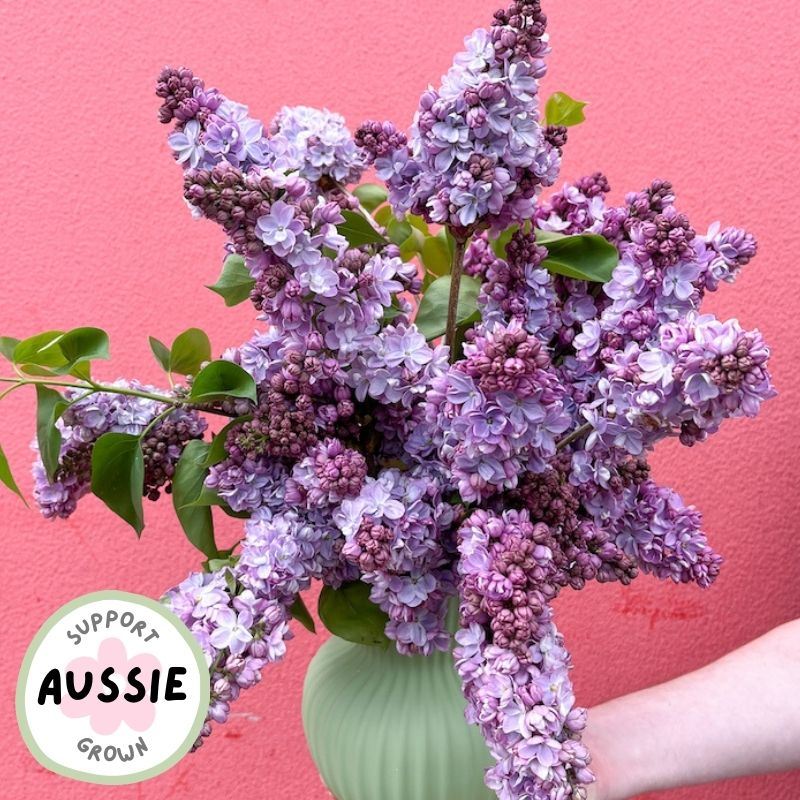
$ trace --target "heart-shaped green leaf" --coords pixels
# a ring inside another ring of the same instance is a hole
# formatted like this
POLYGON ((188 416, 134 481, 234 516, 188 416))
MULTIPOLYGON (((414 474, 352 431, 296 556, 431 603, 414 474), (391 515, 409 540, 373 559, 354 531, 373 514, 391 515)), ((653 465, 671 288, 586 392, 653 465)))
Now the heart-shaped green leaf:
POLYGON ((329 586, 324 586, 320 594, 318 606, 319 617, 327 629, 333 634, 348 641, 366 645, 376 645, 388 647, 390 643, 385 634, 385 628, 389 619, 387 614, 369 600, 370 586, 360 582, 345 583, 338 589, 334 589, 329 586))
POLYGON ((582 123, 585 119, 584 108, 588 103, 576 100, 562 92, 556 92, 547 100, 545 111, 545 118, 548 125, 556 125, 570 127, 582 123))
POLYGON ((226 306, 232 307, 248 299, 255 284, 255 280, 250 273, 242 257, 238 255, 230 255, 225 259, 221 274, 215 283, 206 287, 223 298, 226 306))
POLYGON ((13 476, 6 456, 1 446, 0 449, 0 481, 13 492, 22 499, 23 503, 27 506, 28 504, 18 486, 13 476))
POLYGON ((448 274, 451 268, 452 254, 451 247, 446 235, 446 229, 442 229, 436 236, 430 236, 425 239, 422 249, 422 260, 427 270, 434 275, 441 276, 448 274))
POLYGON ((132 526, 139 536, 144 526, 142 502, 144 477, 144 462, 139 437, 132 434, 116 432, 109 432, 101 436, 95 443, 92 454, 92 469, 91 484, 92 492, 97 496, 115 513, 132 526))
POLYGON ((65 367, 67 360, 57 343, 65 333, 61 331, 55 330, 41 333, 25 339, 19 342, 14 349, 12 358, 14 363, 22 370, 31 374, 46 375, 58 374, 53 370, 65 367))
POLYGON ((170 353, 170 371, 182 375, 194 375, 199 372, 202 364, 211 360, 211 345, 208 337, 205 332, 197 328, 190 328, 179 335, 174 341, 170 353))
POLYGON ((208 402, 232 397, 247 399, 255 403, 257 399, 257 390, 255 382, 251 375, 238 365, 226 360, 213 361, 201 370, 194 378, 189 396, 190 400, 197 402, 208 402))
POLYGON ((210 506, 192 505, 203 490, 206 476, 208 472, 207 460, 211 444, 198 440, 192 440, 186 446, 177 464, 172 485, 172 497, 174 509, 183 530, 189 542, 210 559, 218 558, 220 554, 215 542, 213 518, 210 506))
POLYGON ((550 239, 544 245, 548 251, 548 257, 541 263, 548 271, 575 279, 603 283, 608 282, 619 260, 619 254, 615 247, 602 236, 591 234, 583 234, 550 239))
POLYGON ((41 384, 36 384, 37 402, 37 441, 42 462, 49 480, 53 482, 59 462, 62 439, 61 432, 57 426, 56 421, 67 406, 67 402, 59 392, 41 384))
POLYGON ((376 184, 367 183, 359 185, 353 190, 353 194, 357 197, 361 205, 369 212, 373 211, 384 203, 388 199, 388 194, 385 188, 376 184))
POLYGON ((102 329, 90 327, 84 327, 70 330, 58 341, 58 345, 62 351, 68 363, 68 371, 72 370, 76 365, 96 359, 109 359, 109 344, 108 335, 102 329))
POLYGON ((371 244, 385 244, 386 240, 372 226, 363 215, 349 210, 345 210, 341 212, 345 220, 337 226, 338 232, 347 239, 350 246, 356 248, 371 244))
MULTIPOLYGON (((433 281, 427 289, 420 303, 415 321, 418 328, 428 341, 443 335, 446 329, 447 315, 451 282, 451 275, 446 275, 433 281)), ((457 324, 463 324, 478 319, 477 299, 480 289, 480 282, 470 276, 462 275, 461 280, 457 311, 457 324)))
POLYGON ((84 379, 89 376, 88 363, 94 359, 105 359, 109 358, 108 335, 100 329, 88 327, 74 329, 65 333, 61 331, 48 331, 21 341, 15 346, 12 357, 15 364, 23 371, 33 375, 57 375, 72 374, 84 379))

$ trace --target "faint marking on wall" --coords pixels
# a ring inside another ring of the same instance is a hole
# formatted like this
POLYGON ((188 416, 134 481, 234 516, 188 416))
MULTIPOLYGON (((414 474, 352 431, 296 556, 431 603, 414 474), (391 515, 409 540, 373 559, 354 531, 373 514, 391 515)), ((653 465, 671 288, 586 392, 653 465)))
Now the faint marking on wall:
POLYGON ((689 599, 676 597, 665 600, 663 596, 657 597, 645 593, 632 591, 627 587, 620 595, 618 600, 612 608, 615 612, 627 617, 643 617, 648 620, 650 629, 654 629, 657 623, 667 621, 684 621, 702 618, 706 613, 702 605, 689 599))

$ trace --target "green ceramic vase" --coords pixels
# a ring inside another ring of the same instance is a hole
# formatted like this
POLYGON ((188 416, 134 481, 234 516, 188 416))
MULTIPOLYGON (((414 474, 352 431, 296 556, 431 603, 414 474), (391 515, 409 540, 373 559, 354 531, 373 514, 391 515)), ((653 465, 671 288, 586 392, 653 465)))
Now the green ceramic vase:
POLYGON ((467 724, 464 718, 465 704, 451 654, 439 652, 429 657, 404 657, 394 650, 355 644, 333 637, 323 645, 309 666, 305 682, 303 700, 303 722, 310 751, 323 780, 336 800, 491 800, 495 796, 484 786, 483 773, 493 761, 477 728, 467 724))

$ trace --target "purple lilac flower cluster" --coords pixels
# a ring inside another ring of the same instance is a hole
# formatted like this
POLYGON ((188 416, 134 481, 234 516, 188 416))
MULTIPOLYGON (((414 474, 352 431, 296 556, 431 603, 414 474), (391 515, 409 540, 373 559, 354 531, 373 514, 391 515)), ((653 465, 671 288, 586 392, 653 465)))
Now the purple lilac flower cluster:
POLYGON ((325 178, 343 185, 358 183, 364 169, 364 158, 362 152, 356 145, 341 115, 328 111, 302 106, 282 108, 270 124, 270 147, 273 153, 283 156, 282 165, 291 169, 297 169, 302 177, 313 182, 319 182, 325 178))
POLYGON ((564 404, 565 392, 552 365, 547 349, 538 338, 529 334, 515 320, 506 325, 485 326, 476 330, 464 346, 464 357, 445 374, 433 380, 426 404, 425 426, 418 426, 409 445, 421 457, 430 457, 432 451, 450 470, 461 497, 468 502, 480 501, 503 489, 515 488, 520 474, 527 470, 541 471, 547 459, 556 453, 556 439, 570 427, 571 421, 564 404))
POLYGON ((586 711, 576 706, 569 677, 570 659, 552 619, 552 610, 546 606, 538 620, 539 636, 522 659, 511 651, 491 644, 483 627, 475 623, 461 629, 456 635, 458 645, 455 650, 456 665, 467 700, 467 720, 479 727, 496 762, 486 773, 486 784, 502 800, 523 800, 529 798, 551 798, 586 797, 581 785, 595 780, 589 767, 590 755, 579 739, 586 724, 586 711))
POLYGON ((455 594, 455 580, 451 537, 442 534, 451 530, 459 510, 443 499, 443 490, 447 486, 444 471, 434 463, 429 465, 420 465, 406 472, 395 469, 382 469, 375 478, 368 478, 358 496, 345 500, 334 514, 334 521, 346 539, 341 555, 359 569, 363 581, 371 585, 370 599, 388 613, 387 636, 396 642, 399 653, 428 655, 434 650, 447 650, 450 642, 445 623, 448 598, 455 594))
POLYGON ((744 230, 713 225, 706 236, 699 236, 675 206, 671 184, 658 180, 642 192, 628 194, 624 207, 607 208, 604 199, 609 183, 598 173, 565 189, 539 212, 539 224, 551 230, 568 227, 601 234, 617 245, 621 257, 594 315, 575 317, 569 335, 576 356, 565 358, 565 370, 595 384, 594 402, 583 404, 582 413, 596 428, 588 448, 618 446, 635 455, 665 436, 677 433, 686 445, 702 440, 728 417, 756 415, 762 401, 774 395, 765 366, 769 354, 760 332, 743 330, 737 320, 720 321, 698 312, 705 292, 717 290, 721 282, 731 282, 756 253, 755 239, 744 230))
POLYGON ((410 138, 399 133, 391 123, 368 122, 356 133, 356 141, 364 147, 380 178, 387 183, 393 207, 399 212, 408 211, 449 226, 460 236, 488 226, 500 231, 515 221, 527 220, 534 214, 536 198, 542 186, 552 185, 559 172, 564 131, 553 137, 543 125, 539 117, 538 82, 545 72, 544 57, 549 51, 545 17, 537 0, 517 0, 506 10, 497 11, 491 29, 477 29, 465 42, 466 51, 458 54, 438 90, 429 88, 421 97, 410 138))
POLYGON ((282 659, 292 635, 288 625, 292 615, 291 608, 299 592, 308 588, 313 580, 325 580, 329 585, 338 586, 344 580, 353 578, 341 564, 341 534, 334 528, 329 515, 312 510, 305 513, 292 510, 276 512, 263 507, 248 520, 238 555, 210 573, 195 573, 165 594, 164 601, 188 626, 204 651, 211 675, 211 702, 206 722, 196 746, 211 733, 211 722, 222 723, 228 719, 231 702, 239 697, 240 691, 259 683, 264 666, 282 659))
MULTIPOLYGON (((259 682, 261 668, 283 656, 293 602, 315 579, 334 589, 355 580, 367 584, 371 601, 386 613, 385 632, 402 654, 427 654, 453 645, 444 620, 449 599, 460 597, 460 624, 455 655, 471 722, 478 724, 497 763, 487 772, 487 784, 501 800, 582 798, 592 777, 581 735, 587 717, 572 694, 569 655, 554 624, 551 603, 563 588, 581 589, 590 581, 629 583, 640 573, 708 587, 722 563, 707 541, 698 511, 651 478, 646 456, 660 439, 673 435, 686 445, 702 441, 728 418, 755 415, 772 390, 762 335, 700 313, 703 295, 734 279, 757 252, 751 234, 715 225, 701 236, 677 208, 671 184, 657 180, 615 208, 606 202, 611 187, 601 172, 568 185, 538 205, 539 192, 556 181, 566 130, 544 125, 537 96, 548 42, 539 0, 517 0, 471 36, 438 89, 425 92, 408 136, 389 123, 366 122, 352 139, 338 114, 301 107, 283 109, 268 128, 185 69, 163 71, 158 84, 162 121, 175 125, 169 143, 184 171, 184 196, 195 213, 219 223, 254 279, 251 299, 266 326, 224 356, 254 377, 258 400, 230 402, 223 457, 209 469, 204 485, 231 511, 251 515, 238 554, 210 573, 193 575, 169 593, 166 601, 196 634, 209 660, 213 692, 209 721, 224 722, 240 690, 259 682), (423 288, 417 265, 379 235, 355 246, 343 236, 346 212, 364 213, 346 188, 368 166, 375 166, 398 218, 409 212, 445 226, 466 249, 464 271, 480 282, 477 323, 465 332, 461 356, 426 338, 414 322, 415 298, 423 288), (547 245, 560 235, 602 235, 617 248, 620 262, 604 286, 548 272, 547 245), (499 248, 496 234, 516 225, 499 248)), ((64 476, 49 505, 70 512, 68 474, 86 482, 80 452, 69 433, 64 476)))
MULTIPOLYGON (((244 171, 232 163, 220 163, 211 170, 186 170, 186 198, 223 227, 257 279, 251 297, 270 328, 224 356, 246 369, 258 383, 259 403, 241 410, 246 415, 226 432, 225 458, 211 468, 205 484, 236 512, 297 514, 330 545, 333 561, 315 576, 332 585, 358 578, 371 585, 371 598, 388 613, 386 632, 402 652, 427 652, 448 647, 449 638, 444 625, 447 598, 455 593, 452 551, 445 538, 454 518, 453 506, 443 501, 442 469, 420 465, 408 472, 380 467, 389 457, 403 456, 402 444, 418 417, 431 379, 447 370, 447 348, 431 346, 408 317, 409 306, 399 294, 420 291, 416 265, 404 263, 392 244, 349 247, 336 229, 343 221, 338 187, 302 178, 304 168, 284 162, 281 170, 252 166, 244 171), (400 311, 389 325, 382 318, 393 302, 400 311)), ((328 176, 338 182, 347 180, 355 145, 343 139, 339 118, 331 116, 325 126, 311 110, 284 110, 272 125, 269 146, 286 153, 294 146, 309 152, 308 161, 334 158, 328 176)))
POLYGON ((584 710, 576 707, 568 675, 569 657, 552 622, 550 603, 563 585, 570 583, 569 564, 555 530, 543 521, 533 522, 528 510, 494 513, 478 509, 460 527, 458 537, 462 630, 457 634, 456 663, 468 703, 467 718, 480 726, 497 764, 487 772, 487 784, 502 798, 533 797, 545 790, 552 796, 571 796, 574 785, 590 780, 589 755, 579 738, 587 717, 584 710))
MULTIPOLYGON (((40 458, 33 466, 35 500, 45 518, 67 517, 75 511, 79 500, 90 491, 92 451, 95 443, 104 433, 115 432, 142 436, 141 446, 144 458, 144 495, 152 500, 158 499, 161 491, 169 492, 176 465, 189 440, 202 438, 208 424, 196 411, 178 407, 161 417, 170 408, 163 403, 145 397, 120 394, 113 391, 102 392, 67 389, 64 394, 67 407, 57 423, 62 438, 58 466, 51 481, 40 458)), ((120 380, 109 386, 120 390, 147 393, 159 391, 152 387, 142 385, 137 382, 120 380)))
POLYGON ((230 702, 236 699, 242 689, 250 687, 260 681, 262 667, 280 659, 285 654, 285 641, 291 637, 288 625, 289 616, 284 601, 290 590, 281 591, 286 572, 299 573, 302 567, 297 563, 291 563, 291 556, 287 554, 283 572, 270 568, 260 556, 262 534, 251 543, 249 535, 243 544, 241 558, 247 561, 242 567, 227 565, 211 573, 195 573, 165 594, 164 602, 189 628, 202 647, 211 673, 212 694, 207 719, 196 746, 211 733, 211 722, 225 723, 230 711, 230 702), (273 582, 269 582, 270 571, 281 576, 273 582), (244 584, 258 586, 257 595, 244 584))
POLYGON ((340 204, 351 202, 335 192, 330 197, 295 172, 285 173, 267 169, 246 171, 228 162, 222 162, 211 169, 187 170, 184 183, 186 200, 203 215, 221 224, 230 238, 232 248, 244 256, 255 283, 250 297, 265 322, 299 338, 318 331, 325 346, 346 351, 355 337, 377 334, 385 307, 390 305, 394 296, 404 291, 419 292, 421 285, 414 265, 403 263, 395 246, 353 248, 336 228, 344 222, 340 204))
POLYGON ((209 669, 211 685, 211 700, 205 723, 194 747, 199 747, 212 730, 211 722, 220 723, 227 721, 230 713, 230 704, 239 697, 241 690, 252 687, 260 681, 262 669, 268 664, 280 660, 285 653, 287 640, 291 638, 286 607, 277 600, 257 595, 238 584, 235 569, 226 567, 211 573, 194 573, 166 594, 163 601, 188 627, 203 649, 209 669))
POLYGON ((272 157, 264 135, 264 127, 260 121, 249 116, 247 107, 231 101, 213 88, 209 88, 188 69, 165 68, 160 75, 156 87, 156 93, 163 101, 160 111, 161 122, 175 124, 176 130, 169 138, 169 144, 178 162, 192 168, 210 168, 223 161, 244 167, 255 164, 264 165, 271 161, 272 157))

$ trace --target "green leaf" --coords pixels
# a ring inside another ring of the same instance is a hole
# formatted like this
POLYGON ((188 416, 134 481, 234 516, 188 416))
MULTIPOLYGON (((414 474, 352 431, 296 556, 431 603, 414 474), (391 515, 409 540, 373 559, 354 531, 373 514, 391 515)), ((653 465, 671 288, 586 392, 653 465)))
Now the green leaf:
POLYGON ((59 392, 41 384, 36 384, 37 404, 37 442, 44 467, 49 480, 53 481, 59 462, 62 438, 61 432, 56 425, 56 421, 67 406, 67 402, 59 392))
POLYGON ((387 205, 380 208, 374 213, 373 217, 378 224, 384 227, 388 225, 389 221, 394 218, 394 213, 392 207, 387 205))
POLYGON ((300 595, 297 595, 296 599, 289 609, 291 616, 299 622, 312 634, 316 634, 316 626, 312 617, 304 601, 300 595))
POLYGON ((425 237, 420 231, 415 228, 410 228, 411 233, 408 237, 400 246, 400 252, 401 258, 405 261, 409 261, 416 257, 420 252, 425 242, 425 237))
POLYGON ((13 353, 13 362, 27 373, 37 375, 61 375, 70 373, 82 378, 87 378, 89 374, 87 363, 94 359, 105 359, 109 358, 108 335, 98 328, 84 327, 74 329, 66 333, 59 331, 48 331, 21 341, 15 347, 13 353))
POLYGON ((208 450, 205 464, 209 467, 221 462, 227 457, 227 453, 225 449, 225 445, 228 434, 232 428, 252 419, 252 415, 245 415, 232 420, 223 427, 214 437, 211 442, 208 450))
POLYGON ((498 258, 505 259, 506 257, 506 247, 515 233, 519 230, 519 226, 515 224, 504 230, 497 238, 493 239, 490 243, 494 251, 498 258))
POLYGON ((578 101, 563 92, 556 92, 547 100, 545 111, 545 117, 547 125, 559 125, 569 127, 577 125, 581 123, 586 119, 583 110, 587 104, 586 102, 578 101))
POLYGON ((206 287, 221 296, 228 307, 234 306, 248 299, 256 281, 251 275, 242 257, 238 255, 230 255, 224 261, 222 271, 216 283, 206 287))
POLYGON ((546 247, 550 244, 565 238, 566 235, 558 232, 541 230, 537 228, 535 232, 536 243, 546 247))
MULTIPOLYGON (((451 279, 451 275, 446 275, 433 281, 425 293, 420 304, 415 321, 418 328, 429 341, 445 334, 451 279)), ((477 299, 480 289, 480 282, 471 276, 462 275, 459 290, 459 297, 457 311, 457 322, 461 324, 476 319, 478 314, 477 299)))
POLYGON ((201 364, 211 360, 211 346, 208 336, 201 330, 197 328, 190 328, 179 335, 173 342, 170 354, 170 371, 184 375, 196 375, 200 370, 201 364))
POLYGON ((170 360, 170 349, 161 341, 154 337, 150 336, 149 341, 150 347, 157 361, 164 371, 168 373, 171 371, 170 360))
POLYGON ((595 234, 583 234, 552 239, 545 244, 549 254, 541 265, 551 272, 575 279, 603 283, 609 281, 619 258, 616 248, 603 237, 595 234))
POLYGON ((437 276, 442 276, 450 273, 452 256, 449 244, 446 238, 440 233, 435 236, 430 236, 425 239, 422 249, 422 259, 424 264, 428 271, 437 276))
POLYGON ((92 327, 85 327, 70 330, 57 342, 68 363, 68 371, 72 371, 76 365, 96 359, 109 359, 109 342, 108 335, 103 330, 92 327))
POLYGON ((4 337, 0 337, 0 353, 11 362, 13 359, 13 354, 14 350, 21 340, 15 339, 17 338, 2 336, 4 337))
POLYGON ((63 353, 56 343, 64 335, 63 331, 56 330, 44 332, 20 341, 14 349, 12 358, 13 362, 23 370, 32 374, 44 375, 55 374, 51 370, 62 367, 67 363, 63 353), (47 368, 42 371, 36 368, 47 368))
POLYGON ((388 199, 388 194, 384 187, 374 184, 361 184, 354 189, 353 193, 358 199, 361 205, 369 212, 373 211, 384 203, 388 199))
POLYGON ((351 247, 359 247, 371 244, 385 244, 386 240, 376 231, 365 217, 358 213, 346 209, 342 213, 345 221, 337 226, 338 232, 346 238, 351 247))
POLYGON ((412 234, 413 228, 406 219, 400 220, 392 217, 387 224, 387 229, 390 241, 399 246, 403 244, 412 234))
POLYGON ((429 229, 426 221, 422 217, 411 214, 407 214, 406 217, 407 222, 414 228, 418 230, 427 237, 429 234, 429 229))
POLYGON ((142 502, 144 475, 144 461, 138 436, 125 433, 111 432, 103 435, 96 441, 92 454, 92 466, 91 489, 111 510, 132 526, 139 536, 144 526, 142 502))
POLYGON ((18 486, 11 472, 7 458, 1 446, 0 449, 0 480, 9 489, 20 497, 25 505, 29 506, 18 486))
POLYGON ((229 361, 218 360, 213 361, 201 370, 194 378, 189 396, 190 400, 197 402, 205 402, 233 397, 248 399, 255 403, 257 399, 256 384, 252 376, 239 366, 229 361))
POLYGON ((177 464, 172 484, 172 497, 174 509, 183 530, 189 542, 210 559, 217 559, 220 554, 215 543, 212 511, 209 506, 192 505, 203 490, 205 478, 208 471, 207 460, 212 444, 197 440, 192 440, 186 446, 177 464))
POLYGON ((389 641, 385 634, 385 628, 389 617, 377 606, 369 600, 370 586, 360 582, 345 583, 338 590, 325 585, 320 594, 318 608, 319 617, 329 631, 340 638, 359 644, 389 646, 389 641))

